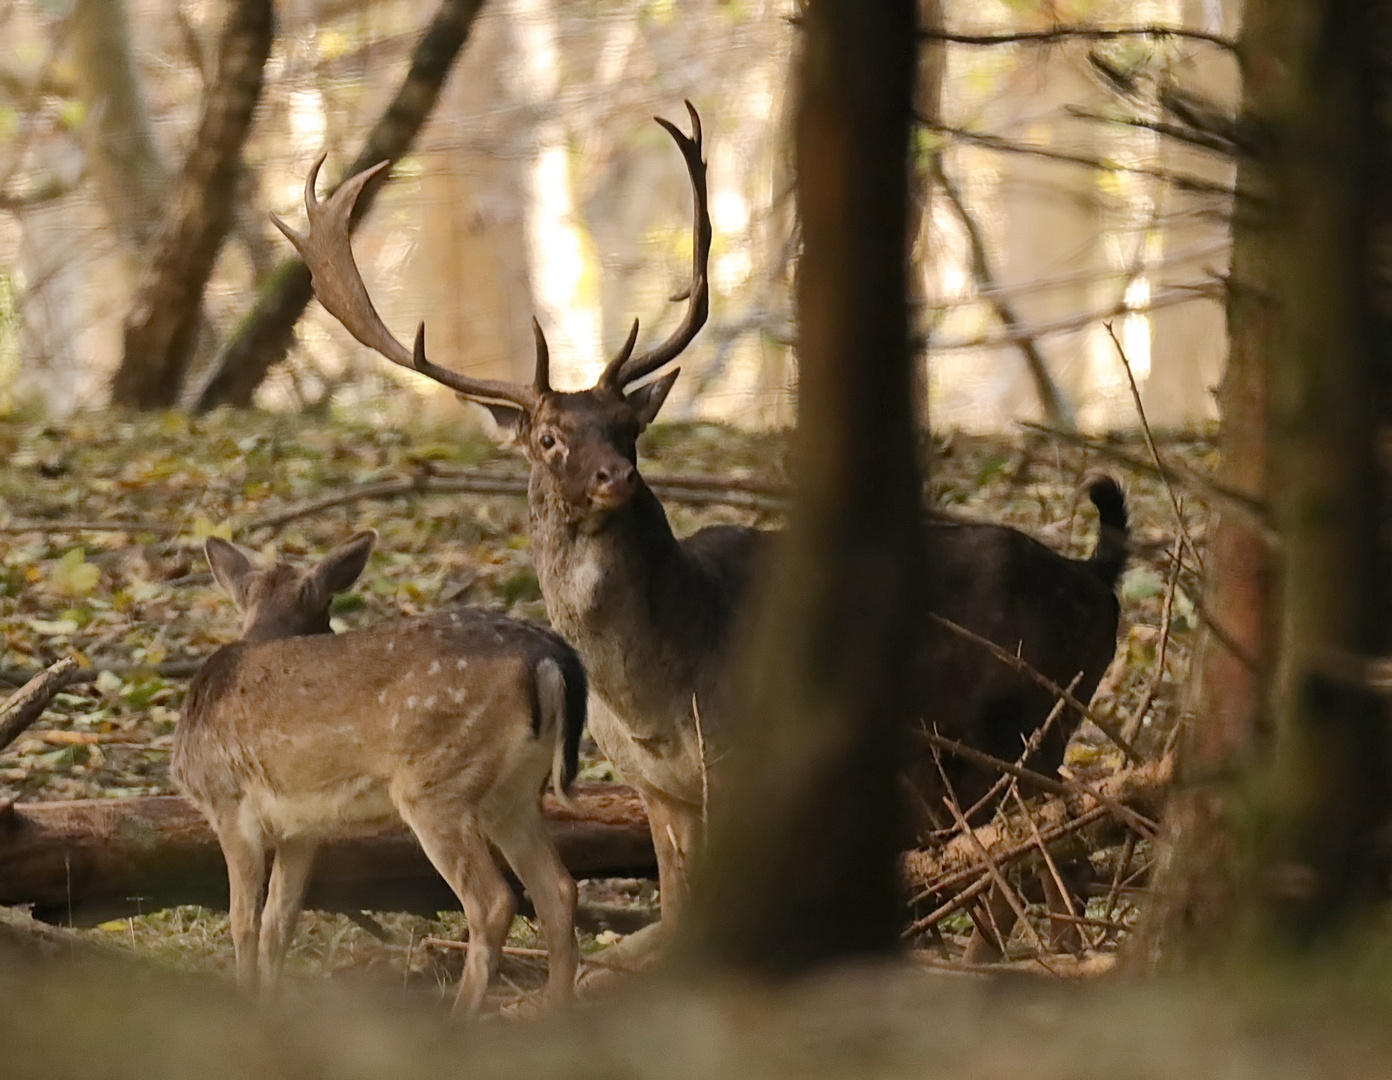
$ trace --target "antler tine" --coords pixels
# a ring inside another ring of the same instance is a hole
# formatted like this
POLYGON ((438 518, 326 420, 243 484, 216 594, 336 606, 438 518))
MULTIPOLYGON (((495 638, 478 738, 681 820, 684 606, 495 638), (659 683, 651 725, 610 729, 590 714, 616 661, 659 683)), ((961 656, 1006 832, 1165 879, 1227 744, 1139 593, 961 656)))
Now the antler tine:
POLYGON ((272 222, 288 238, 310 270, 314 293, 324 307, 356 340, 397 364, 419 372, 465 396, 507 401, 526 406, 534 400, 528 387, 492 380, 475 380, 431 363, 425 356, 423 323, 417 334, 414 350, 408 351, 386 327, 374 307, 355 262, 351 247, 352 212, 365 186, 392 162, 385 160, 345 180, 327 200, 320 202, 315 192, 317 178, 326 156, 319 156, 306 177, 305 200, 309 231, 301 236, 272 213, 272 222))
POLYGON ((709 311, 709 290, 707 272, 712 234, 707 202, 706 163, 703 158, 703 133, 699 115, 690 101, 685 101, 692 125, 692 135, 688 137, 669 121, 660 117, 654 117, 673 138, 682 154, 688 169, 694 202, 693 235, 693 279, 686 296, 689 301, 685 317, 668 339, 649 352, 627 359, 610 375, 613 362, 605 372, 619 388, 649 374, 673 360, 687 347, 704 324, 709 311))
POLYGON ((551 391, 549 380, 549 347, 539 321, 533 316, 532 323, 534 333, 536 352, 534 383, 534 390, 539 395, 545 394, 551 391))
POLYGON ((322 154, 313 165, 306 180, 306 211, 309 227, 307 235, 298 234, 276 215, 271 215, 272 222, 292 243, 310 270, 314 293, 326 310, 346 328, 355 339, 399 365, 411 367, 411 354, 390 334, 373 306, 353 259, 350 241, 350 220, 353 207, 366 183, 391 163, 384 161, 356 175, 341 185, 329 199, 320 203, 314 192, 317 176, 325 158, 322 154))
POLYGON ((468 398, 489 401, 505 401, 528 409, 536 403, 537 395, 530 387, 505 381, 473 378, 435 364, 427 358, 425 348, 425 330, 423 321, 418 328, 413 349, 411 366, 420 373, 468 398))
POLYGON ((625 343, 609 362, 600 377, 599 384, 612 386, 620 390, 623 384, 620 380, 620 373, 624 365, 630 357, 635 346, 639 328, 639 320, 635 317, 625 343))

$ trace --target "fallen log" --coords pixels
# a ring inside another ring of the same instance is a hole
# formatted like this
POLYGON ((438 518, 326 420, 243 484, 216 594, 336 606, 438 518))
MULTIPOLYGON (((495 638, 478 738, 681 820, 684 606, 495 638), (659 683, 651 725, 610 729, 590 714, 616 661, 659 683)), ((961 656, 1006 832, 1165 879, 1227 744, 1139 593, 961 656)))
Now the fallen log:
MULTIPOLYGON (((184 903, 226 910, 227 874, 217 840, 202 815, 177 795, 101 800, 0 804, 0 905, 31 905, 37 919, 85 925, 184 903)), ((428 915, 458 908, 458 902, 403 825, 392 825, 372 834, 324 844, 318 852, 306 906, 329 911, 398 910, 428 915)), ((546 796, 545 819, 567 867, 575 877, 655 876, 655 863, 644 805, 633 789, 617 784, 578 782, 572 790, 573 811, 546 796)))
MULTIPOLYGON (((1035 833, 1020 811, 1014 811, 974 830, 975 840, 960 834, 940 850, 913 850, 900 857, 900 876, 913 905, 930 900, 940 905, 975 885, 980 892, 979 879, 988 871, 978 852, 978 843, 1001 869, 1018 864, 1031 871, 1044 865, 1035 833)), ((1088 794, 1075 794, 1043 799, 1028 810, 1054 861, 1064 863, 1087 857, 1092 850, 1122 840, 1129 829, 1100 800, 1088 794)), ((1092 785, 1100 794, 1132 811, 1149 816, 1158 816, 1171 781, 1173 762, 1169 757, 1122 770, 1092 785)), ((925 928, 917 922, 911 932, 925 928)))

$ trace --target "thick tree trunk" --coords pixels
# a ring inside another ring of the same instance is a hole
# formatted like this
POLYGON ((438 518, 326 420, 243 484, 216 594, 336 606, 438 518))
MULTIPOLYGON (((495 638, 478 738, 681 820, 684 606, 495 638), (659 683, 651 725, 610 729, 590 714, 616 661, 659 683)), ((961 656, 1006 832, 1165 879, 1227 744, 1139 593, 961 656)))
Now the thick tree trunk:
MULTIPOLYGON (((268 279, 255 304, 216 359, 213 376, 198 395, 196 410, 203 413, 222 405, 249 408, 255 392, 271 368, 285 357, 293 341, 294 328, 312 296, 309 270, 296 258, 281 263, 268 279)), ((350 177, 384 160, 395 161, 408 152, 435 105, 451 67, 469 35, 470 26, 484 0, 444 0, 413 53, 410 68, 398 92, 371 132, 345 177, 350 177)), ((386 178, 385 173, 365 188, 351 216, 354 226, 365 216, 386 178)))
POLYGON ((193 353, 200 323, 202 293, 232 219, 242 150, 261 91, 264 67, 274 34, 274 12, 271 0, 237 0, 222 33, 217 73, 209 92, 195 140, 170 198, 169 209, 148 253, 125 329, 124 354, 111 386, 114 403, 137 408, 168 407, 178 402, 186 367, 193 353))
POLYGON ((838 958, 894 949, 900 917, 895 878, 900 816, 894 770, 911 707, 908 679, 921 566, 912 369, 906 303, 907 150, 916 53, 916 4, 911 0, 810 0, 803 9, 803 52, 797 134, 798 189, 805 242, 799 272, 799 484, 775 575, 759 599, 738 682, 744 724, 712 796, 715 815, 708 859, 698 875, 683 947, 689 959, 736 971, 786 975, 838 958))
MULTIPOLYGON (((0 806, 0 905, 32 904, 39 917, 88 923, 182 903, 226 909, 227 874, 217 840, 203 817, 180 797, 157 797, 21 804, 0 806)), ((459 905, 404 826, 392 826, 371 835, 324 844, 317 856, 307 906, 327 910, 404 910, 430 915, 459 905)), ((641 799, 630 788, 613 784, 578 783, 573 790, 575 810, 567 810, 549 796, 545 799, 545 819, 567 867, 575 877, 653 875, 655 865, 648 823, 641 799)))
POLYGON ((1376 15, 1360 5, 1273 0, 1248 7, 1243 45, 1248 78, 1243 131, 1254 153, 1241 164, 1229 309, 1231 354, 1223 391, 1225 483, 1268 501, 1280 556, 1255 523, 1223 514, 1209 560, 1209 613, 1246 662, 1210 634, 1203 656, 1198 723, 1190 733, 1180 788, 1171 804, 1153 902, 1131 944, 1129 961, 1142 969, 1181 968, 1231 953, 1239 943, 1260 950, 1283 949, 1356 924, 1378 886, 1381 830, 1392 785, 1387 757, 1385 709, 1364 683, 1364 659, 1387 646, 1387 556, 1376 528, 1374 412, 1380 403, 1376 360, 1388 347, 1387 325, 1370 316, 1370 270, 1379 250, 1368 198, 1387 187, 1368 155, 1375 104, 1369 72, 1376 15))

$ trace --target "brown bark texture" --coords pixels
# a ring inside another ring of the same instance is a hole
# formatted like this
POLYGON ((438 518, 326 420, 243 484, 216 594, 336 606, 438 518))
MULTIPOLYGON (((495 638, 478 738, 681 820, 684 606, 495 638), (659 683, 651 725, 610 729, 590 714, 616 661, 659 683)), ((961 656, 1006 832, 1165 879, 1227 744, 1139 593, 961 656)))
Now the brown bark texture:
POLYGON ((73 6, 69 31, 73 54, 74 76, 84 113, 83 133, 87 167, 110 226, 129 251, 139 254, 148 245, 159 222, 168 180, 156 144, 133 56, 127 3, 123 0, 80 0, 73 6))
POLYGON ((178 402, 186 368, 196 344, 202 293, 231 222, 243 147, 263 83, 264 68, 274 34, 274 8, 270 0, 237 0, 221 35, 217 73, 209 89, 198 130, 170 198, 167 213, 145 256, 145 264, 125 326, 123 359, 111 383, 114 403, 135 408, 170 407, 178 402))
POLYGON ((901 817, 894 770, 912 708, 907 692, 921 566, 912 366, 906 307, 908 143, 916 57, 916 2, 908 1, 809 0, 803 10, 796 162, 804 244, 799 271, 799 425, 795 441, 799 480, 778 565, 758 593, 736 686, 741 734, 711 793, 712 842, 697 878, 683 949, 688 960, 734 971, 783 976, 835 960, 895 949, 900 916, 895 869, 901 817))
MULTIPOLYGON (((198 393, 196 411, 202 413, 224 405, 240 408, 250 407, 254 394, 272 367, 284 359, 294 341, 294 328, 313 295, 308 267, 298 257, 285 260, 271 273, 256 302, 214 361, 214 374, 198 393)), ((408 152, 434 108, 447 77, 467 38, 483 0, 444 0, 412 54, 410 67, 394 98, 373 127, 357 157, 344 175, 345 180, 385 160, 395 162, 408 152)), ((365 217, 386 180, 389 169, 366 186, 354 208, 350 222, 354 227, 365 217)))
POLYGON ((0 706, 0 750, 2 750, 38 719, 51 700, 65 687, 74 681, 77 671, 76 662, 70 658, 63 658, 33 676, 0 706))
MULTIPOLYGON (((900 861, 901 882, 911 898, 929 909, 975 884, 986 872, 978 848, 985 850, 1000 869, 1017 868, 1028 874, 1046 867, 1034 830, 1044 842, 1054 863, 1060 867, 1089 857, 1093 852, 1125 840, 1130 829, 1098 799, 1084 795, 1045 798, 1028 808, 1033 827, 1022 811, 1003 812, 989 823, 973 830, 975 841, 960 834, 944 847, 905 852, 900 861)), ((1149 818, 1155 816, 1165 805, 1173 773, 1173 760, 1167 757, 1120 771, 1094 784, 1099 794, 1149 818)))
MULTIPOLYGON (((227 876, 218 842, 203 816, 179 796, 0 805, 0 905, 32 904, 36 915, 53 921, 90 923, 186 903, 226 909, 227 876)), ((458 901, 422 853, 411 832, 397 824, 367 835, 325 843, 318 852, 306 906, 335 911, 402 910, 425 914, 457 909, 458 901)), ((571 789, 575 806, 569 810, 547 795, 544 806, 548 828, 573 876, 653 876, 655 864, 648 823, 641 799, 626 785, 579 782, 571 789)))
POLYGON ((1229 299, 1230 363, 1223 390, 1224 439, 1221 481, 1267 502, 1269 529, 1221 516, 1208 566, 1208 613, 1227 644, 1210 631, 1201 663, 1200 691, 1178 789, 1170 805, 1151 905, 1128 947, 1128 963, 1144 970, 1173 969, 1312 945, 1357 926, 1383 891, 1390 792, 1386 707, 1367 684, 1367 661, 1388 645, 1388 536, 1377 529, 1383 487, 1375 437, 1387 405, 1388 315, 1373 302, 1382 276, 1378 228, 1386 230, 1387 138, 1375 139, 1387 80, 1374 78, 1375 46, 1392 28, 1387 12, 1363 5, 1272 0, 1248 7, 1242 45, 1247 81, 1229 299))

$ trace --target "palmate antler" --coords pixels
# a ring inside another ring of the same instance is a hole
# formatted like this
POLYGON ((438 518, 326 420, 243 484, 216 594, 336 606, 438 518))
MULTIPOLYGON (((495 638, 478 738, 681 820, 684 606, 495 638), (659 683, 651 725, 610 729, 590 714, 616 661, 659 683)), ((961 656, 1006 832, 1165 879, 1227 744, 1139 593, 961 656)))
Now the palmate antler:
POLYGON ((385 326, 372 303, 352 255, 349 216, 365 185, 391 162, 383 161, 347 180, 322 204, 314 193, 317 176, 325 158, 322 154, 311 168, 305 183, 305 203, 308 222, 308 234, 300 235, 272 213, 272 222, 293 244, 311 272, 313 291, 323 306, 355 339, 398 365, 411 368, 468 397, 529 407, 550 387, 545 384, 545 364, 538 360, 538 386, 531 388, 505 381, 471 378, 430 362, 425 353, 424 323, 418 328, 413 349, 408 351, 385 326))
MULTIPOLYGON (((508 402, 531 410, 549 390, 549 350, 540 325, 533 319, 537 350, 533 386, 499 380, 475 379, 432 363, 425 354, 424 323, 418 329, 413 349, 408 351, 385 326, 372 303, 352 255, 350 221, 352 209, 366 184, 391 163, 384 161, 346 180, 324 203, 319 201, 314 188, 325 157, 321 155, 306 177, 305 192, 308 234, 300 235, 272 213, 272 222, 293 244, 310 270, 314 292, 324 308, 360 342, 394 363, 419 372, 469 398, 489 402, 508 402)), ((668 339, 655 348, 633 358, 638 330, 636 319, 624 345, 605 368, 597 384, 619 390, 677 358, 704 324, 709 310, 708 264, 711 236, 701 121, 690 101, 685 102, 693 125, 690 138, 664 118, 654 118, 672 135, 686 162, 693 192, 693 274, 690 288, 672 299, 689 299, 686 315, 668 339)))

